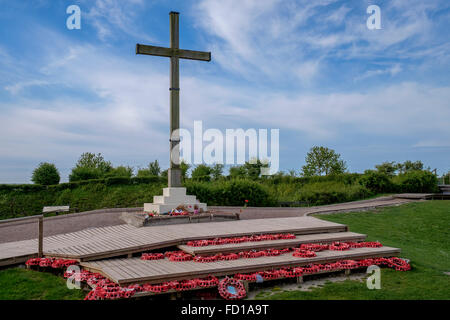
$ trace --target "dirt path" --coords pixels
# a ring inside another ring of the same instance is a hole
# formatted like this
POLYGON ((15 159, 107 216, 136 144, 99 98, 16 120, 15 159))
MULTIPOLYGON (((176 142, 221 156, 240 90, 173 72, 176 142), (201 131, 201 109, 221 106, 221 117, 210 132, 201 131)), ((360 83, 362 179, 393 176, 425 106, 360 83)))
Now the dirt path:
MULTIPOLYGON (((275 217, 290 217, 303 216, 315 213, 325 214, 327 213, 368 210, 379 207, 388 206, 394 206, 413 201, 414 200, 397 199, 390 197, 382 197, 374 199, 323 206, 291 208, 269 207, 247 207, 241 214, 241 219, 257 219, 275 217)), ((125 223, 119 218, 122 211, 141 211, 143 208, 115 208, 113 209, 104 209, 45 218, 44 223, 44 236, 49 236, 57 234, 79 231, 88 228, 117 225, 125 223)), ((37 222, 33 221, 29 222, 11 223, 0 225, 0 243, 37 238, 37 222)), ((227 212, 232 213, 240 211, 241 207, 209 207, 209 209, 219 212, 227 212)))

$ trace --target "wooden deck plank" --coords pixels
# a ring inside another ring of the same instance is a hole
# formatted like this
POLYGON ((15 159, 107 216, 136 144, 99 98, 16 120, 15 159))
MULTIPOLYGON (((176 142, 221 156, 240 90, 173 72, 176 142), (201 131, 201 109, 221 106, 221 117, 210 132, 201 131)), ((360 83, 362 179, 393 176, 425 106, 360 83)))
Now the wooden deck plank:
MULTIPOLYGON (((325 251, 317 253, 317 257, 311 258, 301 258, 293 257, 290 253, 274 257, 265 257, 212 262, 208 263, 200 263, 191 261, 179 262, 172 262, 167 259, 161 260, 145 261, 138 258, 126 259, 117 259, 97 261, 95 265, 98 269, 109 274, 116 274, 110 279, 120 284, 143 283, 147 282, 154 283, 178 279, 194 278, 209 275, 219 275, 233 274, 239 272, 252 272, 258 270, 291 266, 297 266, 306 265, 312 263, 320 263, 331 262, 343 259, 358 259, 371 257, 390 256, 399 254, 400 250, 396 248, 384 247, 379 248, 358 248, 345 251, 325 251), (126 270, 125 275, 121 270, 126 270), (172 268, 168 266, 176 266, 176 268, 172 268), (129 275, 134 273, 134 277, 129 275)), ((82 261, 81 266, 89 266, 90 262, 84 263, 82 261)))
POLYGON ((191 254, 211 254, 219 252, 237 252, 247 250, 262 248, 281 248, 298 245, 304 243, 316 243, 320 242, 327 243, 335 241, 362 241, 366 239, 366 235, 350 232, 339 232, 337 233, 328 233, 316 234, 300 235, 296 236, 296 239, 274 240, 265 241, 247 242, 236 244, 213 245, 201 247, 196 247, 185 245, 177 245, 179 249, 191 254))

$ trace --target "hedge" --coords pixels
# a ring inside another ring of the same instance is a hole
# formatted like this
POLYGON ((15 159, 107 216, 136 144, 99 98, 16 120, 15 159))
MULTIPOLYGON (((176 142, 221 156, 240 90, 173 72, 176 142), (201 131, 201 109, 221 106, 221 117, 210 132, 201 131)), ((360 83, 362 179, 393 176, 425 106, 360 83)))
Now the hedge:
POLYGON ((112 177, 101 179, 93 179, 62 183, 55 185, 46 186, 42 185, 32 184, 0 184, 0 192, 35 192, 44 190, 53 191, 60 191, 68 189, 74 189, 84 185, 95 184, 103 184, 108 186, 117 185, 133 185, 155 183, 166 183, 167 179, 162 177, 156 176, 150 176, 148 177, 134 177, 130 178, 126 177, 112 177))
POLYGON ((398 175, 394 179, 395 184, 396 182, 398 192, 413 193, 431 193, 438 192, 438 180, 436 176, 432 173, 428 171, 421 171, 417 170, 398 175))
POLYGON ((235 179, 235 180, 215 182, 203 182, 188 180, 184 183, 188 194, 196 195, 201 202, 205 202, 209 205, 234 206, 244 206, 246 200, 248 200, 247 206, 273 206, 277 204, 276 200, 271 196, 268 188, 257 182, 251 180, 235 179))
POLYGON ((384 173, 372 170, 367 170, 364 175, 359 178, 359 183, 370 191, 374 194, 385 193, 395 192, 396 187, 392 181, 389 176, 384 173))
MULTIPOLYGON (((429 171, 414 171, 390 178, 374 171, 367 171, 364 175, 358 174, 346 174, 323 177, 302 178, 286 176, 265 177, 257 180, 243 179, 221 179, 209 182, 186 179, 184 185, 187 189, 188 194, 196 195, 199 200, 210 205, 233 206, 244 206, 246 199, 248 206, 277 206, 280 201, 301 201, 307 202, 311 205, 320 205, 359 200, 381 193, 400 192, 437 192, 437 178, 429 171)), ((161 195, 163 187, 167 186, 167 181, 165 177, 152 176, 148 177, 117 177, 62 183, 57 185, 45 186, 30 184, 20 184, 12 185, 0 184, 0 218, 16 217, 41 213, 43 206, 60 205, 68 205, 81 211, 112 207, 142 206, 146 202, 153 202, 153 195, 161 195)))

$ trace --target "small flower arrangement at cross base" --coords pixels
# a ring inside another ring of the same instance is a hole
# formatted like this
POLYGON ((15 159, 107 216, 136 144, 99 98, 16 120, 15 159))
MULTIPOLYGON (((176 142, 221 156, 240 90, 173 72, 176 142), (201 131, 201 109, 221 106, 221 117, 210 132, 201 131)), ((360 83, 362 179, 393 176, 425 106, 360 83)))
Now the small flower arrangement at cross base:
POLYGON ((244 205, 242 209, 240 209, 240 213, 242 213, 245 208, 246 208, 249 201, 246 199, 244 201, 244 205))

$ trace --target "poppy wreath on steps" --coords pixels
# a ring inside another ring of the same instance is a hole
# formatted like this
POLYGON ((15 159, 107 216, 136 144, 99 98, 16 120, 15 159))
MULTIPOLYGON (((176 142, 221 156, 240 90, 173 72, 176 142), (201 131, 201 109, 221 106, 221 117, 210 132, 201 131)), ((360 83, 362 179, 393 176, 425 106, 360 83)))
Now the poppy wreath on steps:
POLYGON ((243 299, 246 295, 247 294, 244 286, 242 282, 236 279, 227 277, 225 278, 219 282, 218 286, 218 290, 221 297, 227 300, 236 300, 243 299))
POLYGON ((165 257, 163 253, 143 253, 141 257, 142 260, 155 260, 164 259, 165 257))
POLYGON ((397 271, 407 271, 411 269, 411 267, 409 263, 403 259, 395 257, 394 257, 386 259, 388 260, 388 265, 393 268, 397 271))
POLYGON ((293 254, 294 257, 308 258, 315 257, 318 255, 313 251, 300 249, 296 249, 294 253, 293 254))
POLYGON ((331 250, 338 251, 342 251, 350 249, 350 245, 346 243, 342 242, 334 242, 328 246, 328 249, 331 250))
POLYGON ((343 261, 338 261, 339 265, 340 268, 345 269, 354 269, 359 267, 358 262, 354 260, 341 260, 343 261))
POLYGON ((216 277, 212 276, 207 276, 209 277, 197 279, 196 281, 198 286, 204 288, 217 286, 219 282, 219 281, 216 277))
POLYGON ((299 249, 313 251, 317 252, 319 251, 328 250, 329 246, 330 245, 325 244, 309 243, 307 244, 301 244, 299 248, 299 249))

